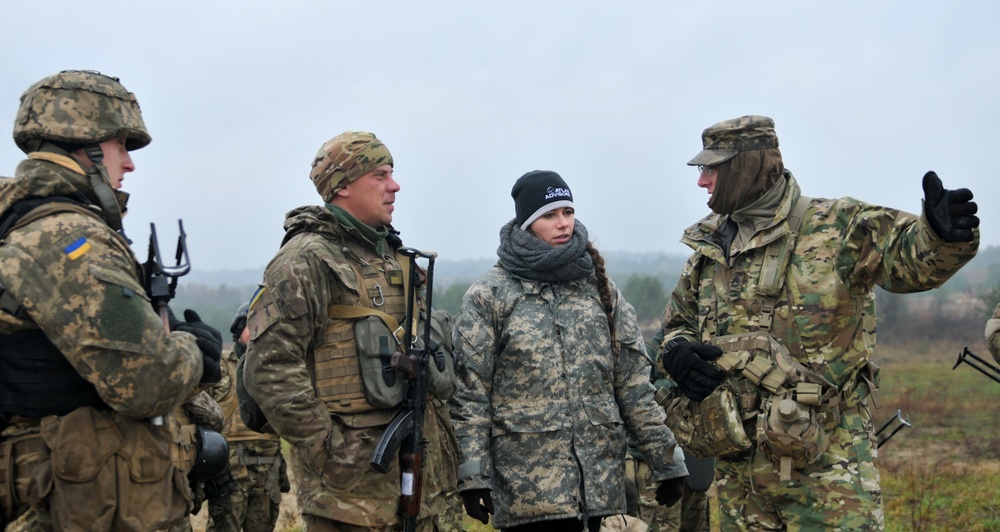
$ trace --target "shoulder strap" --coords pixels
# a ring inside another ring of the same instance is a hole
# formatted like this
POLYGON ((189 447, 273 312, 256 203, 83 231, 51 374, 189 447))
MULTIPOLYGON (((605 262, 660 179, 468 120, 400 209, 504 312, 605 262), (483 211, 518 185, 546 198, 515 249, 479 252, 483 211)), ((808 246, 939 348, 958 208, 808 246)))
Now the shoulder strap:
POLYGON ((48 197, 31 197, 17 202, 0 216, 0 238, 4 238, 11 232, 44 217, 61 212, 74 212, 101 219, 96 213, 83 206, 77 199, 65 196, 50 196, 48 197))
POLYGON ((773 312, 776 301, 780 294, 784 284, 787 268, 799 234, 805 213, 811 201, 811 197, 800 196, 790 211, 787 221, 789 232, 788 236, 773 243, 766 248, 763 259, 757 292, 763 299, 760 327, 765 330, 769 330, 772 322, 773 312))
MULTIPOLYGON (((327 311, 330 318, 335 319, 354 319, 363 317, 374 316, 381 319, 397 339, 397 343, 402 344, 405 337, 405 330, 393 316, 379 310, 371 308, 347 305, 336 304, 328 307, 327 311)), ((409 260, 404 256, 397 253, 396 257, 403 271, 403 283, 404 293, 408 293, 410 276, 409 268, 410 268, 409 260)), ((415 328, 418 315, 414 313, 413 322, 414 334, 416 334, 415 328)))

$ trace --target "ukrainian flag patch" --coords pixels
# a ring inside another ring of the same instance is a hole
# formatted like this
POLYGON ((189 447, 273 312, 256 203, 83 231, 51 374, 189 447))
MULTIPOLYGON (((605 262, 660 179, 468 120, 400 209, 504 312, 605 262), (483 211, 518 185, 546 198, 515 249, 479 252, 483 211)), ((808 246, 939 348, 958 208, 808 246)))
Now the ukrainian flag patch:
POLYGON ((84 236, 65 248, 65 253, 70 260, 75 260, 91 249, 91 245, 84 236))

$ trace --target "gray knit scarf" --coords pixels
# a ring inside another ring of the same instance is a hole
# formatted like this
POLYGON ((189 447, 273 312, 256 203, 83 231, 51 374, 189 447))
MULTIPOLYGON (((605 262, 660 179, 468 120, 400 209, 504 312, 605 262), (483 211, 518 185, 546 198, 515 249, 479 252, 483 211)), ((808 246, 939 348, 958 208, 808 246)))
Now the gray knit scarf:
POLYGON ((586 249, 589 236, 587 230, 579 220, 575 221, 574 230, 571 240, 565 244, 553 246, 539 238, 529 230, 522 230, 514 219, 500 229, 500 245, 497 250, 501 266, 511 273, 524 278, 545 282, 557 282, 573 280, 591 275, 594 270, 592 259, 586 249))

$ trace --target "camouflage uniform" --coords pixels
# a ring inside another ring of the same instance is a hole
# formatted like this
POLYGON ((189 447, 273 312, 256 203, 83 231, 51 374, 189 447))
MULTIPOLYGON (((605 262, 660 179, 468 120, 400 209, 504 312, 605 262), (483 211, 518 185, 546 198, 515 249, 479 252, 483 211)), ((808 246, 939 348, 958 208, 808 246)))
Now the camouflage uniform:
MULTIPOLYGON (((144 291, 141 268, 126 239, 109 225, 124 210, 126 195, 103 183, 106 200, 116 196, 117 203, 102 201, 85 169, 66 152, 38 139, 59 136, 34 133, 21 121, 14 127, 30 130, 16 140, 29 157, 18 166, 14 178, 0 181, 0 212, 6 212, 19 201, 32 196, 69 196, 86 205, 82 210, 52 213, 9 232, 0 248, 0 281, 4 311, 0 313, 0 337, 5 344, 2 369, 4 426, 0 458, 0 505, 11 530, 38 530, 58 526, 92 526, 96 529, 147 530, 169 526, 187 517, 192 495, 185 475, 194 458, 191 439, 183 439, 176 422, 169 414, 192 393, 203 374, 203 356, 191 334, 167 331, 144 291), (80 401, 90 396, 89 406, 81 406, 63 415, 12 415, 19 391, 10 396, 6 380, 13 368, 9 351, 18 340, 40 331, 72 368, 57 385, 80 401), (141 454, 155 470, 132 471, 132 475, 145 475, 146 487, 160 490, 156 493, 125 482, 114 470, 141 454), (68 452, 67 446, 92 449, 93 454, 75 455, 74 468, 52 464, 58 453, 68 452), (165 426, 153 426, 147 418, 166 415, 165 426), (63 512, 70 513, 76 524, 65 524, 63 512), (62 468, 54 479, 51 470, 62 468)), ((51 97, 36 87, 51 87, 108 94, 141 126, 136 100, 111 78, 94 73, 67 73, 44 79, 21 98, 27 107, 51 97)), ((84 104, 63 107, 64 132, 71 137, 88 135, 74 130, 74 119, 85 125, 93 121, 84 104)), ((130 134, 129 145, 135 150, 150 141, 144 129, 139 131, 115 130, 116 139, 130 134)), ((47 113, 29 115, 40 123, 47 113)))
POLYGON ((247 428, 243 423, 238 412, 235 386, 238 357, 235 347, 226 355, 222 380, 209 390, 222 407, 225 418, 225 427, 222 431, 230 446, 230 467, 234 483, 229 497, 208 499, 210 515, 208 526, 209 531, 236 531, 243 530, 250 532, 274 530, 279 515, 282 492, 289 491, 286 465, 281 453, 281 444, 278 435, 258 433, 247 428))
MULTIPOLYGON (((876 449, 866 397, 871 386, 859 377, 874 353, 876 322, 874 285, 896 294, 937 288, 974 256, 978 246, 978 230, 972 242, 946 242, 931 229, 928 218, 845 198, 810 200, 790 256, 782 292, 775 305, 770 333, 803 365, 840 387, 840 424, 826 433, 831 445, 813 465, 791 471, 791 481, 780 481, 778 468, 759 447, 734 457, 717 459, 716 479, 721 509, 721 529, 783 530, 787 528, 862 530, 883 528, 879 474, 875 465, 876 449)), ((744 244, 725 251, 717 241, 729 215, 712 214, 685 230, 682 241, 696 251, 684 268, 667 308, 665 319, 665 342, 679 336, 707 344, 713 337, 757 330, 761 325, 762 298, 754 293, 761 280, 761 272, 750 267, 769 244, 796 229, 785 222, 801 193, 796 181, 786 169, 777 186, 782 193, 771 223, 757 230, 744 244), (718 294, 719 287, 726 287, 726 294, 718 294)), ((711 127, 706 133, 706 154, 711 127)), ((714 164, 694 161, 688 164, 714 164)))
MULTIPOLYGON (((400 407, 376 408, 364 396, 354 331, 355 319, 330 319, 328 309, 332 304, 381 309, 402 324, 405 310, 402 269, 393 252, 401 244, 389 225, 380 232, 359 222, 342 209, 329 204, 325 207, 300 207, 289 212, 285 222, 286 236, 278 253, 265 269, 263 289, 253 298, 248 317, 250 339, 244 368, 245 384, 276 432, 290 444, 298 506, 308 528, 327 529, 331 526, 389 529, 399 524, 400 473, 397 459, 386 474, 377 473, 369 464, 375 445, 400 407)), ((457 503, 455 472, 455 445, 446 412, 428 402, 423 430, 426 445, 423 466, 424 473, 419 528, 434 527, 433 518, 457 503)), ((325 143, 314 164, 313 178, 324 201, 331 201, 346 180, 357 179, 385 162, 393 164, 386 149, 370 133, 348 132, 325 143)))
POLYGON ((620 353, 613 358, 607 315, 602 308, 594 275, 566 282, 541 282, 517 277, 498 265, 475 282, 466 294, 454 328, 455 356, 460 385, 453 401, 452 414, 460 447, 460 489, 490 489, 496 509, 492 526, 502 528, 541 521, 598 517, 626 513, 625 478, 626 428, 653 465, 655 482, 686 475, 683 463, 671 462, 675 441, 653 397, 654 390, 649 381, 651 363, 644 350, 634 311, 613 286, 615 327, 620 353))
POLYGON ((995 360, 1000 364, 1000 304, 998 304, 994 310, 991 318, 987 321, 985 333, 986 341, 988 347, 995 360))

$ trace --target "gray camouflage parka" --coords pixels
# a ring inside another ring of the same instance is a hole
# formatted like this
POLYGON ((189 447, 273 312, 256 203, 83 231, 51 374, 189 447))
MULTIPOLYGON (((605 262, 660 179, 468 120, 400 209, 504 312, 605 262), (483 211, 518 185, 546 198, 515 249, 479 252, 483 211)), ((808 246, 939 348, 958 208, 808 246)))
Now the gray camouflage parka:
POLYGON ((651 362, 646 355, 633 308, 612 285, 615 302, 614 316, 619 353, 612 351, 607 317, 601 306, 595 276, 555 284, 516 277, 498 265, 475 282, 466 293, 453 330, 459 387, 450 407, 459 445, 459 490, 490 488, 496 511, 492 526, 500 528, 544 520, 582 518, 625 513, 624 462, 626 451, 626 430, 649 459, 655 482, 688 474, 683 462, 671 463, 676 440, 664 423, 663 410, 653 401, 654 389, 649 381, 651 362))

